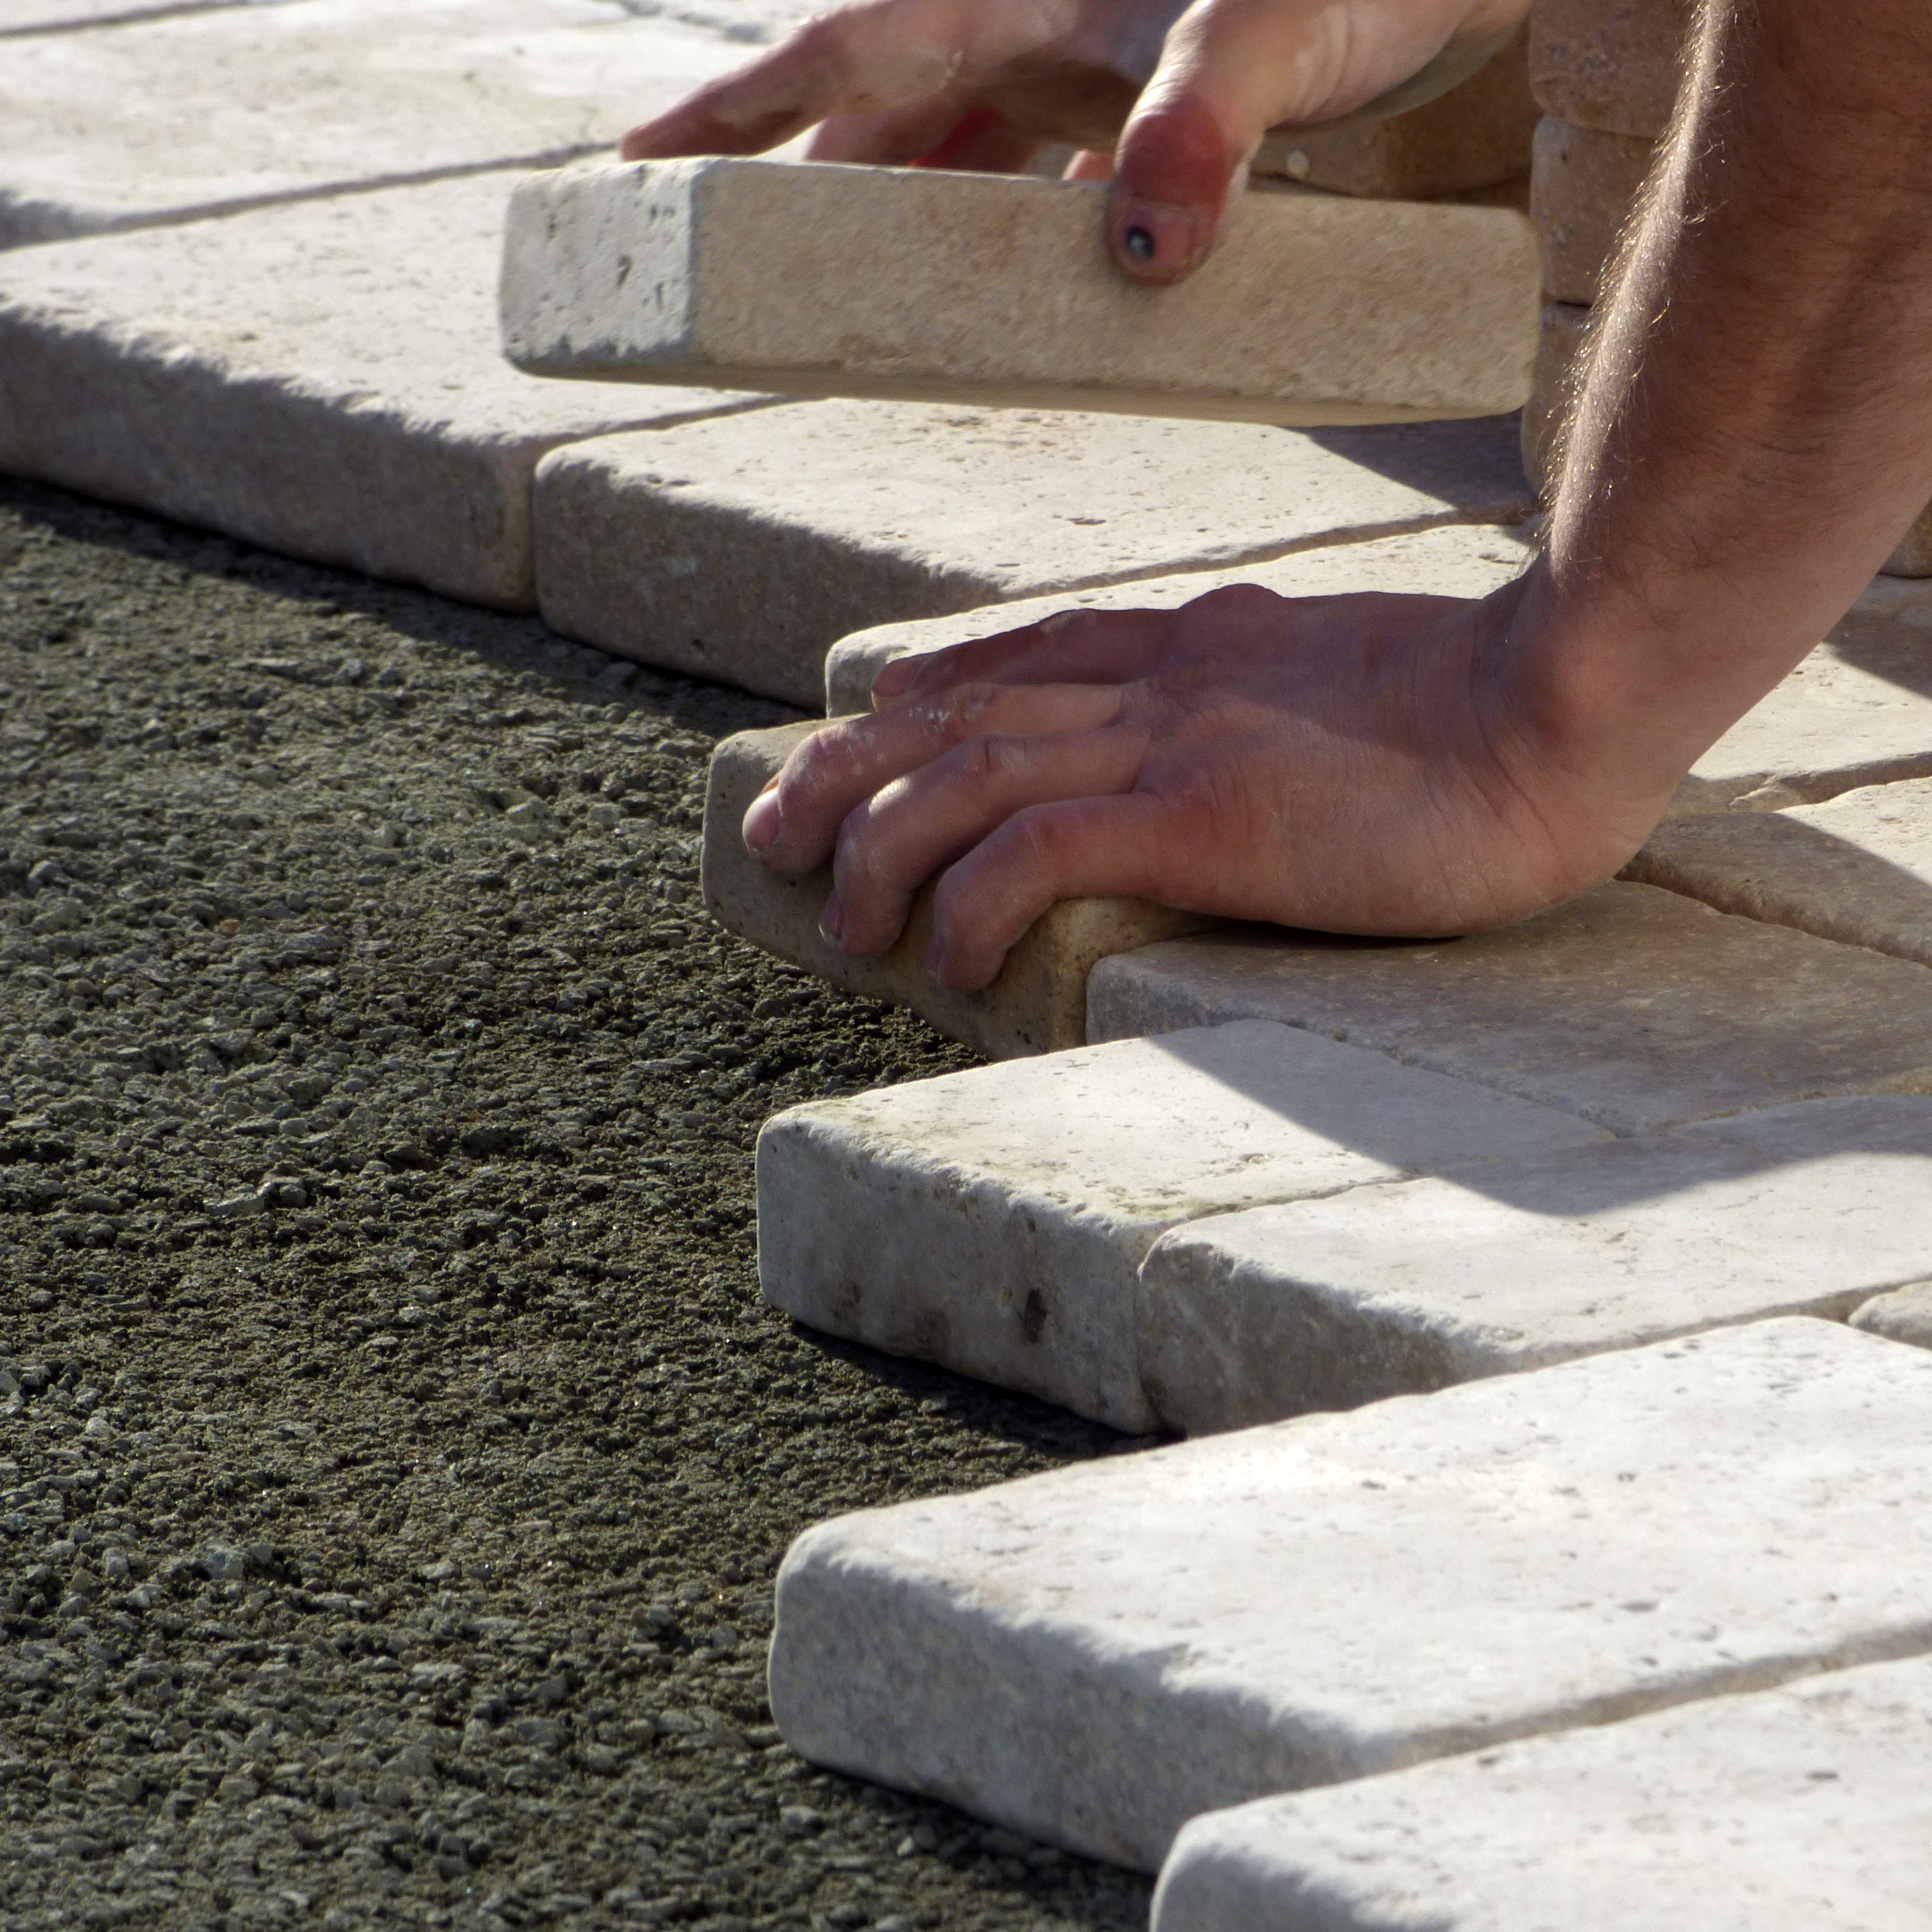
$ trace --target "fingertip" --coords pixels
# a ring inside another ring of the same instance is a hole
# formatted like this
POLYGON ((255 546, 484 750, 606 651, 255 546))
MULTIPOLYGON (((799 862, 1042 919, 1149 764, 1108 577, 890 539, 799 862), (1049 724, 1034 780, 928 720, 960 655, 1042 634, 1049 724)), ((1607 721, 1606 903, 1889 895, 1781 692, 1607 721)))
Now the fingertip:
POLYGON ((1172 285, 1192 273, 1210 250, 1213 224, 1203 210, 1153 202, 1137 196, 1117 194, 1110 212, 1108 240, 1110 252, 1118 268, 1132 280, 1156 286, 1172 285))
POLYGON ((775 778, 748 808, 742 826, 742 836, 746 848, 755 856, 763 857, 776 842, 783 829, 783 817, 777 789, 777 782, 775 778))

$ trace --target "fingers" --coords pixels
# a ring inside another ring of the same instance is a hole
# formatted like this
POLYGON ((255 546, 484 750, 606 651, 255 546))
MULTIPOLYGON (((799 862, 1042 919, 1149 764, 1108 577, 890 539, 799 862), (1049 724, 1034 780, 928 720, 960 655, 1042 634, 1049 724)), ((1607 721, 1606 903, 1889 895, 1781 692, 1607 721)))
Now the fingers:
POLYGON ((881 710, 931 696, 956 685, 983 682, 1018 686, 1053 683, 1124 683, 1146 674, 1171 638, 1174 614, 1156 610, 1074 610, 1058 613, 1034 625, 933 652, 910 654, 883 667, 873 682, 874 703, 881 710))
POLYGON ((965 685, 921 702, 817 732, 793 754, 776 785, 760 795, 747 812, 742 832, 747 844, 766 864, 785 872, 810 872, 832 855, 844 820, 887 784, 939 758, 966 739, 985 734, 1049 734, 1100 729, 1115 721, 1121 701, 1119 691, 1103 686, 1021 687, 965 685))
POLYGON ((835 867, 835 890, 820 914, 821 929, 849 954, 874 957, 886 951, 900 935, 915 892, 934 873, 976 844, 1016 812, 1046 802, 1120 793, 1134 784, 1148 744, 1145 731, 1117 728, 1044 736, 979 735, 888 786, 847 817, 840 832, 835 867))

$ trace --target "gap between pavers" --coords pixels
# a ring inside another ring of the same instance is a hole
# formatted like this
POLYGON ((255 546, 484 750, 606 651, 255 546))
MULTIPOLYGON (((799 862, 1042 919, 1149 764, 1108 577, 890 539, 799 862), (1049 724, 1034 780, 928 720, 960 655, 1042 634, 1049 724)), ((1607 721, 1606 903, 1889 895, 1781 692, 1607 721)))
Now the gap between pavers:
POLYGON ((555 629, 608 651, 816 709, 822 700, 824 654, 840 638, 873 626, 1191 569, 1228 568, 1304 550, 1441 524, 1520 522, 1530 506, 1511 419, 1299 432, 1258 426, 838 400, 796 404, 742 420, 694 424, 661 435, 604 437, 556 451, 538 467, 536 489, 538 589, 543 615, 555 629))
POLYGON ((1384 1932, 1425 1926, 1436 1932, 1808 1932, 1855 1926, 1864 1932, 1917 1932, 1932 1921, 1932 1796, 1925 1775, 1932 1724, 1932 1664, 1918 1658, 1839 1671, 1819 1679, 1498 1748, 1375 1778, 1203 1815, 1183 1828, 1163 1870, 1153 1905, 1152 1932, 1384 1932))
POLYGON ((0 70, 0 248, 172 221, 268 202, 524 162, 532 165, 588 152, 746 58, 742 46, 668 19, 642 19, 605 0, 304 0, 300 4, 211 8, 93 31, 10 39, 0 70))
POLYGON ((851 991, 907 1006, 943 1032, 995 1060, 1077 1047, 1084 1039, 1087 980, 1094 961, 1108 954, 1213 928, 1220 922, 1130 898, 1082 898, 1060 902, 1041 916, 1012 949, 995 981, 978 993, 958 993, 938 985, 922 962, 932 932, 933 886, 916 896, 903 936, 887 954, 875 960, 850 958, 819 932, 818 916, 832 884, 830 866, 800 878, 770 872, 746 848, 740 832, 745 812, 793 751, 827 721, 735 734, 716 748, 709 767, 702 849, 702 886, 706 910, 728 931, 851 991))
POLYGON ((1844 1319, 1876 1295, 1922 1278, 1932 1256, 1932 1099, 1896 1097, 1814 1102, 1612 1144, 1472 1166, 1455 1174, 1194 1220, 1162 1235, 1139 1270, 1132 1352, 1150 1410, 1162 1425, 1196 1435, 1545 1367, 1561 1360, 1784 1314, 1844 1319))
POLYGON ((1153 1430, 1161 1420, 1143 1389, 1136 1277, 1147 1252, 1169 1228, 1264 1203, 1355 1192, 1366 1184, 1471 1168, 1607 1138, 1579 1120, 1286 1028, 1252 1022, 1051 1054, 790 1109, 766 1124, 758 1144, 759 1269, 766 1298, 810 1326, 1038 1396, 1132 1433, 1153 1430))
POLYGON ((264 544, 498 608, 533 608, 531 478, 538 459, 562 442, 743 410, 760 400, 716 392, 543 385, 504 365, 494 338, 492 292, 502 208, 514 176, 507 173, 302 202, 172 227, 58 244, 0 254, 0 467, 264 544))
POLYGON ((1154 945, 1100 962, 1089 978, 1087 1036, 1091 1042, 1258 1018, 1295 1025, 1581 1117, 1622 1136, 1803 1100, 1845 1094, 1932 1091, 1932 973, 1918 964, 1728 914, 1652 886, 1610 884, 1509 929, 1446 942, 1367 941, 1249 929, 1154 945))
POLYGON ((870 1510, 818 1526, 796 1542, 781 1569, 770 1676, 771 1706, 788 1744, 814 1762, 948 1802, 1008 1827, 1089 1854, 1151 1870, 1190 1817, 1270 1794, 1358 1778, 1500 1743, 1932 1649, 1932 1357, 1829 1323, 1792 1318, 1085 1466, 957 1497, 870 1510))

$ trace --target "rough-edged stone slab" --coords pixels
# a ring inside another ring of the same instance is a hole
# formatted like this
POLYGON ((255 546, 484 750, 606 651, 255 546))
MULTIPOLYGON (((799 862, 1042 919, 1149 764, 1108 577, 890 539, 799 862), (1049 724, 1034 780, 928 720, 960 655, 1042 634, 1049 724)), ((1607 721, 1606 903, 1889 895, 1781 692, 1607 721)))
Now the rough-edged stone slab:
POLYGON ((1539 0, 1531 16, 1528 78, 1534 96, 1545 112, 1580 125, 1654 140, 1668 127, 1682 77, 1685 44, 1694 13, 1694 0, 1539 0))
POLYGON ((227 532, 280 550, 416 582, 472 602, 522 609, 534 605, 530 500, 536 461, 560 442, 744 408, 756 400, 712 392, 560 388, 522 376, 502 363, 491 334, 490 298, 507 176, 484 176, 274 208, 183 226, 13 251, 0 257, 0 468, 227 532))
POLYGON ((1137 1354, 1147 1397, 1162 1423, 1195 1435, 1439 1388, 1784 1313, 1844 1318, 1875 1293, 1922 1277, 1932 1256, 1932 1099, 1821 1101, 1600 1147, 1494 1163, 1459 1174, 1196 1220, 1167 1232, 1150 1250, 1140 1275, 1137 1354))
POLYGON ((132 22, 110 29, 12 39, 0 68, 0 247, 176 220, 317 193, 398 182, 509 163, 538 164, 589 152, 745 57, 722 36, 663 19, 638 19, 610 0, 305 0, 300 4, 212 8, 132 22))
MULTIPOLYGON (((1932 779, 1854 789, 1825 803, 1776 812, 1706 816, 1660 826, 1622 875, 1688 895, 1718 909, 1932 965, 1932 779)), ((1928 684, 1932 684, 1932 638, 1927 638, 1928 684)))
POLYGON ((1584 128, 1546 116, 1537 129, 1532 177, 1532 216, 1538 235, 1543 289, 1550 302, 1588 306, 1597 301, 1617 244, 1649 171, 1656 146, 1648 140, 1584 128))
POLYGON ((1257 584, 1286 596, 1319 596, 1365 591, 1480 597, 1510 582, 1526 568, 1535 554, 1524 532, 1492 526, 1460 524, 1360 542, 1334 544, 1231 570, 1198 572, 1080 590, 938 617, 876 626, 839 640, 826 658, 826 709, 830 716, 870 710, 873 681, 885 664, 904 655, 934 650, 1034 623, 1069 610, 1172 609, 1216 589, 1236 584, 1257 584))
POLYGON ((702 423, 660 436, 604 438, 557 452, 540 466, 536 487, 538 592, 545 618, 559 631, 609 651, 815 708, 820 700, 824 652, 842 636, 875 625, 1180 570, 1223 568, 1324 544, 1444 524, 1520 522, 1532 502, 1507 420, 1297 432, 1262 427, 846 401, 794 405, 742 423, 702 423))
POLYGON ((1873 1298, 1854 1312, 1850 1318, 1852 1327, 1887 1340, 1923 1348, 1932 1349, 1932 1280, 1921 1280, 1873 1298))
POLYGON ((1196 1818, 1181 1830, 1156 1891, 1152 1932, 1250 1932, 1258 1927, 1358 1932, 1424 1926, 1444 1932, 1815 1932, 1825 1927, 1911 1932, 1932 1921, 1932 1805, 1924 1779, 1928 1736, 1932 1734, 1932 1664, 1916 1658, 1516 1744, 1323 1791, 1270 1799, 1196 1818))
POLYGON ((1932 1650, 1932 1358, 1831 1324, 1793 1318, 1089 1465, 958 1497, 863 1512, 818 1526, 795 1543, 780 1573, 770 1695, 786 1742, 816 1762, 942 1798, 1016 1829, 1122 1864, 1154 1867, 1185 1820, 1208 1810, 1843 1666, 1932 1650))
POLYGON ((1437 1173, 1604 1139, 1584 1123, 1291 1029, 1250 1022, 1048 1055, 793 1108, 767 1123, 758 1141, 759 1267, 766 1298, 810 1325, 1038 1396, 1133 1433, 1153 1430, 1159 1420, 1142 1390, 1136 1314, 1136 1270, 1156 1239, 1175 1225, 1261 1204, 1329 1195, 1420 1172, 1437 1173))
POLYGON ((873 960, 846 956, 818 932, 818 916, 832 885, 831 867, 799 878, 769 872, 744 846, 740 831, 745 812, 796 746, 826 722, 812 722, 734 735, 714 751, 709 772, 701 872, 706 907, 726 929, 855 992, 908 1006, 940 1030, 994 1059, 1057 1052, 1084 1042, 1086 982, 1095 961, 1112 952, 1213 928, 1220 922, 1132 899, 1086 898, 1061 902, 1040 917, 1011 951, 996 980, 978 993, 958 993, 938 986, 922 963, 932 935, 932 886, 916 896, 904 934, 888 954, 873 960))
POLYGON ((1592 1120, 1619 1135, 1833 1094, 1932 1091, 1932 974, 1918 965, 1723 914, 1653 886, 1612 883, 1508 930, 1444 942, 1388 942, 1241 931, 1172 942, 1102 962, 1089 981, 1088 1038, 1096 1042, 1255 1018, 1300 1026, 1592 1120))
POLYGON ((1246 194, 1212 260, 1183 286, 1157 289, 1130 283, 1113 266, 1104 248, 1105 184, 940 171, 700 157, 529 176, 510 204, 502 279, 502 340, 511 360, 534 374, 772 389, 789 394, 1080 410, 1304 425, 1487 416, 1519 408, 1528 394, 1538 328, 1534 234, 1510 209, 1362 201, 1313 194, 1246 194))

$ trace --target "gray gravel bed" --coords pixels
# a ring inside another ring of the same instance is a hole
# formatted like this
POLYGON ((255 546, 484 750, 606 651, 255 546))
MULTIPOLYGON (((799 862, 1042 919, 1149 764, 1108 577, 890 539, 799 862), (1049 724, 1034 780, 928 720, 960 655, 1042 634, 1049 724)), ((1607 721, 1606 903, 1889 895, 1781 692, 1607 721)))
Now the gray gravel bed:
POLYGON ((762 1681, 773 1568, 794 1534, 838 1510, 980 1484, 1130 1445, 1076 1419, 926 1369, 825 1343, 768 1310, 756 1292, 751 1148, 760 1120, 787 1104, 964 1066, 968 1057, 908 1016, 837 994, 716 932, 696 903, 701 781, 714 736, 788 715, 740 694, 632 670, 503 618, 25 486, 0 484, 0 1932, 88 1926, 913 1928, 1130 1926, 1144 1920, 1144 1882, 805 1765, 778 1742, 762 1681))

